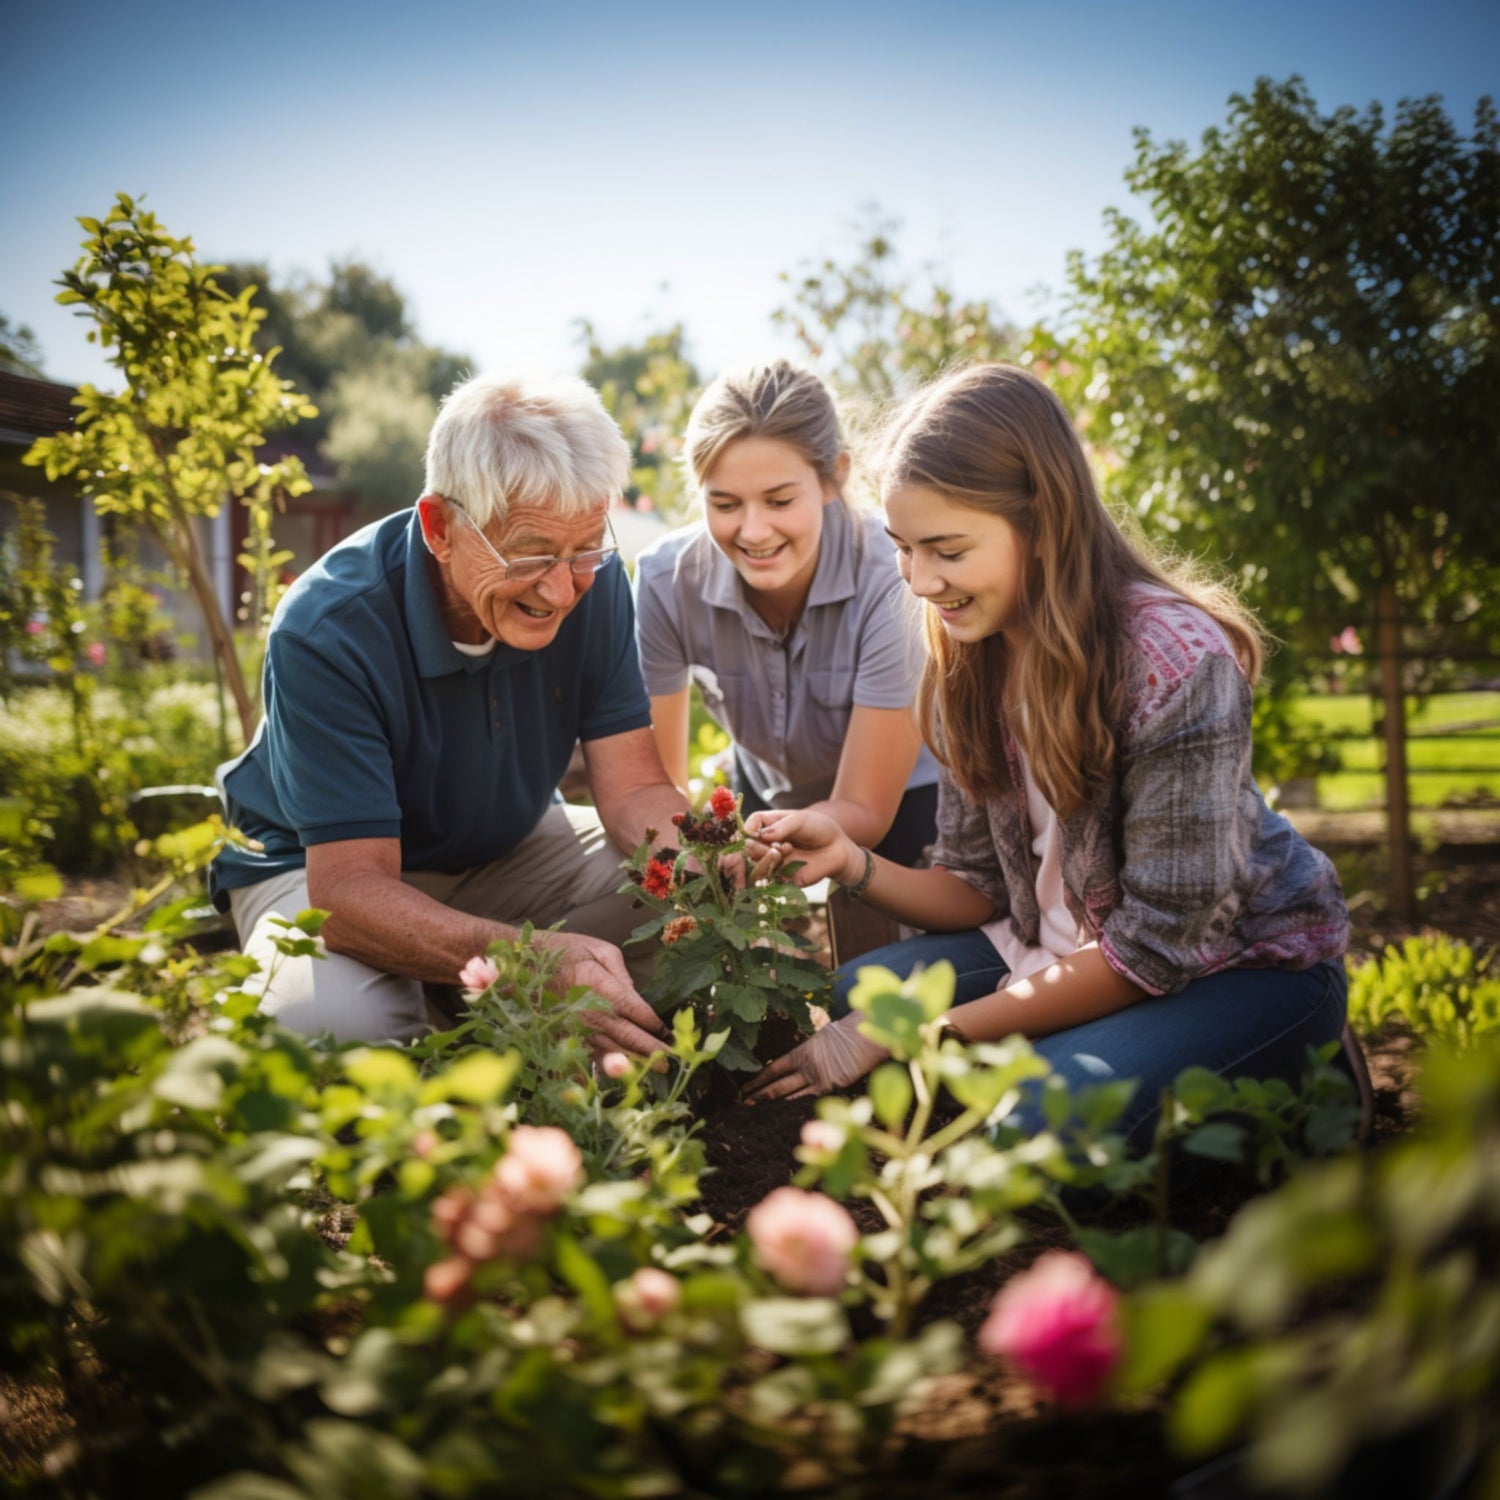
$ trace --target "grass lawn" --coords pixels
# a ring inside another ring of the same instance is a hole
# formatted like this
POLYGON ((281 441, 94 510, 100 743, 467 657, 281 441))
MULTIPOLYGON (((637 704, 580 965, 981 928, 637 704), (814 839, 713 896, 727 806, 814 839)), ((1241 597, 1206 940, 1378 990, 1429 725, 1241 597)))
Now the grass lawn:
MULTIPOLYGON (((1437 807, 1481 795, 1500 798, 1500 692, 1470 692, 1407 700, 1409 787, 1413 807, 1437 807)), ((1317 778, 1318 805, 1330 810, 1347 810, 1383 804, 1383 747, 1372 735, 1372 702, 1365 696, 1310 695, 1298 701, 1293 712, 1302 722, 1323 727, 1340 756, 1342 771, 1317 778)))

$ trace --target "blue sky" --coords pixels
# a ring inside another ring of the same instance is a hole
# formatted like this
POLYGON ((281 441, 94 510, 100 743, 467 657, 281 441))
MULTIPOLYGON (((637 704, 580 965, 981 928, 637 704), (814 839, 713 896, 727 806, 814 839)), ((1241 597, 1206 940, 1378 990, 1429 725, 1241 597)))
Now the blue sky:
POLYGON ((786 349, 767 318, 783 294, 776 273, 849 246, 848 223, 870 201, 903 220, 904 257, 936 264, 962 294, 991 297, 1018 320, 1046 306, 1070 248, 1098 249, 1105 206, 1128 203, 1122 178, 1137 124, 1159 137, 1197 138, 1258 75, 1303 75, 1323 108, 1439 92, 1465 124, 1481 94, 1500 94, 1500 5, 1493 0, 1092 3, 913 3, 705 5, 281 3, 232 8, 209 0, 145 0, 131 7, 88 1, 62 6, 10 4, 0 23, 7 63, 0 114, 0 310, 33 328, 55 379, 111 381, 78 320, 52 304, 52 279, 77 256, 79 214, 101 215, 118 189, 142 194, 172 232, 191 235, 205 259, 265 259, 278 275, 325 272, 330 257, 356 255, 377 265, 407 293, 423 337, 472 355, 477 369, 569 370, 581 358, 572 320, 588 316, 612 342, 682 319, 704 372, 786 349))

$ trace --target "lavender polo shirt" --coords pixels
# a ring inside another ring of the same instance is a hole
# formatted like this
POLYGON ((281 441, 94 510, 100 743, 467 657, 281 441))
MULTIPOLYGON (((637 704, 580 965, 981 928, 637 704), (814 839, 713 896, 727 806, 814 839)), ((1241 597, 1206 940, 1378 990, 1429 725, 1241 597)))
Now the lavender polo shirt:
MULTIPOLYGON (((918 620, 895 565, 894 550, 877 515, 853 512, 837 498, 825 506, 818 562, 802 617, 784 640, 747 603, 743 581, 700 522, 669 534, 639 555, 635 582, 638 643, 645 686, 651 696, 669 696, 696 681, 710 714, 731 734, 752 787, 769 806, 800 808, 831 793, 853 706, 905 708, 914 700, 924 660, 918 620)), ((908 788, 934 784, 938 767, 924 746, 907 783, 908 788)))

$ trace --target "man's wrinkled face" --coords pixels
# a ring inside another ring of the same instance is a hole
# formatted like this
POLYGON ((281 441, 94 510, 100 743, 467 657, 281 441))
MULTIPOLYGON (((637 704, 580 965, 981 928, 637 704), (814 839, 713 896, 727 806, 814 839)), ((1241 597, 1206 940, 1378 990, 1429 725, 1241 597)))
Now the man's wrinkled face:
POLYGON ((517 650, 541 650, 554 639, 563 620, 594 583, 596 573, 574 573, 568 563, 573 556, 610 545, 606 524, 607 503, 575 517, 561 517, 546 506, 511 505, 503 519, 484 532, 450 508, 448 532, 451 547, 444 572, 456 604, 477 621, 483 631, 517 650), (510 562, 539 557, 556 558, 556 563, 538 578, 521 580, 507 578, 502 558, 510 562))

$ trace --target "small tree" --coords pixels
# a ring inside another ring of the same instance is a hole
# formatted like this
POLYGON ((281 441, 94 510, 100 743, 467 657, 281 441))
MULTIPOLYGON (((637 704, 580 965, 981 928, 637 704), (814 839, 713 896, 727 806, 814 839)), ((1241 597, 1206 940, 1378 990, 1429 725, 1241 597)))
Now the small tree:
POLYGON ((1322 114, 1298 78, 1231 97, 1227 127, 1206 131, 1198 151, 1139 132, 1128 185, 1150 205, 1149 224, 1109 212, 1110 247, 1094 262, 1072 256, 1067 326, 1037 343, 1065 394, 1085 411, 1090 438, 1116 469, 1110 483, 1151 522, 1231 559, 1277 632, 1308 645, 1351 621, 1366 622, 1377 644, 1384 709, 1393 907, 1406 916, 1411 903, 1401 658, 1404 627, 1438 618, 1475 620, 1500 558, 1494 482, 1500 456, 1500 127, 1488 99, 1478 105, 1472 135, 1460 135, 1435 98, 1402 102, 1389 128, 1379 107, 1322 114))
POLYGON ((121 193, 105 219, 82 218, 85 254, 60 280, 59 303, 77 305, 96 325, 87 336, 105 349, 126 383, 120 394, 107 394, 86 383, 75 398, 78 413, 73 429, 36 441, 23 461, 44 468, 48 478, 73 477, 101 514, 117 514, 149 529, 193 590, 248 742, 257 713, 234 647, 233 636, 202 553, 194 520, 215 515, 226 499, 237 499, 259 514, 251 534, 263 534, 278 494, 301 493, 310 487, 298 459, 262 465, 255 456, 267 432, 316 413, 311 404, 271 371, 275 353, 257 353, 253 335, 264 314, 253 306, 251 286, 232 296, 215 281, 216 267, 196 263, 191 241, 168 236, 152 214, 121 193))
POLYGON ((781 275, 791 300, 771 314, 774 324, 791 332, 809 359, 842 394, 868 409, 901 395, 956 363, 1014 357, 1019 346, 1016 330, 989 301, 962 298, 932 271, 916 277, 902 265, 896 242, 900 224, 870 206, 856 225, 857 251, 846 264, 832 258, 781 275))

